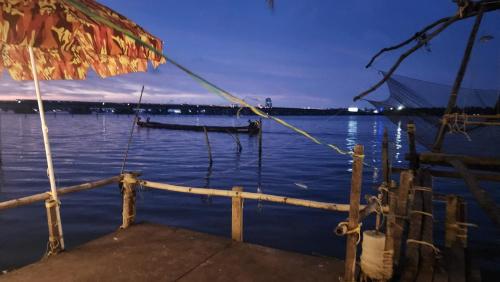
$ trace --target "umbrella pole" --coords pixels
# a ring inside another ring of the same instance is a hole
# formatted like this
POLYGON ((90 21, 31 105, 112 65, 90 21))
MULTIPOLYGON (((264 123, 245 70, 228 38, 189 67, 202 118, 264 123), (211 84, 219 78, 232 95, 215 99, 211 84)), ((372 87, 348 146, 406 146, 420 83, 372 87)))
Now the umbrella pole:
MULTIPOLYGON (((40 91, 38 78, 36 70, 36 65, 32 47, 30 45, 28 48, 31 64, 32 73, 34 81, 36 96, 38 104, 38 108, 41 122, 42 132, 47 162, 47 171, 49 179, 52 199, 55 203, 55 217, 56 222, 53 223, 57 225, 58 232, 60 237, 59 240, 61 250, 64 250, 64 243, 61 220, 60 213, 60 206, 57 193, 55 178, 54 174, 52 158, 51 151, 48 134, 48 128, 46 124, 45 118, 45 114, 41 95, 40 91)), ((48 222, 51 222, 50 218, 48 222)), ((51 227, 49 225, 49 230, 51 227)))

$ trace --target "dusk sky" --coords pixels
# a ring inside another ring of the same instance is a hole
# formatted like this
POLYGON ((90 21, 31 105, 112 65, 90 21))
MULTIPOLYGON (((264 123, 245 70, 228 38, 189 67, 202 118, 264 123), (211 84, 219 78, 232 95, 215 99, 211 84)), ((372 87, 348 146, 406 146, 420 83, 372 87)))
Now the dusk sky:
MULTIPOLYGON (((351 98, 381 78, 376 69, 386 70, 401 52, 382 56, 372 69, 363 68, 372 56, 381 48, 403 41, 424 26, 439 18, 453 15, 457 8, 451 0, 401 1, 395 0, 372 1, 276 0, 275 11, 270 11, 264 0, 216 0, 206 1, 185 0, 139 1, 105 0, 100 2, 130 18, 165 42, 165 54, 208 80, 253 104, 263 103, 265 97, 271 97, 275 106, 300 107, 342 107, 354 105, 351 98)), ((144 102, 155 103, 228 104, 225 100, 208 92, 189 77, 168 63, 155 71, 106 79, 101 79, 92 73, 86 81, 54 81, 41 83, 44 99, 136 102, 142 85, 145 85, 144 102)), ((448 84, 452 84, 474 19, 468 19, 452 26, 431 42, 430 51, 419 50, 405 62, 396 73, 421 79, 448 84)), ((476 44, 463 87, 500 89, 500 10, 485 15, 479 36, 492 35, 494 40, 476 44)), ((34 99, 33 82, 14 82, 5 72, 0 82, 0 99, 34 99)), ((387 89, 383 86, 373 97, 387 97, 387 89)), ((364 101, 357 106, 367 106, 364 101)))

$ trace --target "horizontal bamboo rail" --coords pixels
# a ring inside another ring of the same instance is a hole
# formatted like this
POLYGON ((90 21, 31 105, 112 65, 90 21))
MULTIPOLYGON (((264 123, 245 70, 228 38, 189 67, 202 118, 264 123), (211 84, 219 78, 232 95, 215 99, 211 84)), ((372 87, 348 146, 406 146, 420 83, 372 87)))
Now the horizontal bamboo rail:
MULTIPOLYGON (((89 190, 111 184, 120 182, 122 176, 114 176, 114 177, 87 183, 71 186, 57 189, 59 196, 80 191, 89 190)), ((11 208, 15 208, 21 206, 27 205, 32 203, 40 201, 44 201, 50 198, 50 192, 45 192, 21 198, 0 202, 0 210, 3 210, 11 208)))
MULTIPOLYGON (((138 180, 139 184, 145 187, 162 190, 176 192, 201 195, 228 197, 240 197, 244 199, 248 199, 272 202, 292 205, 341 212, 349 212, 350 204, 340 204, 321 202, 273 195, 257 193, 232 191, 231 190, 215 189, 200 188, 180 186, 155 182, 143 180, 138 180)), ((360 205, 360 209, 364 209, 367 205, 360 205)))

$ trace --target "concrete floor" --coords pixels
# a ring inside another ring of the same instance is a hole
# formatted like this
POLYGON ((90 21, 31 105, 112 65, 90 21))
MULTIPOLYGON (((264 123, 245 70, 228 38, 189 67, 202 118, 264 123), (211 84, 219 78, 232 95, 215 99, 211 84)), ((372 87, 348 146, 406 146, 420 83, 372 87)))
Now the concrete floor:
POLYGON ((171 227, 145 223, 136 225, 126 230, 120 230, 90 242, 79 247, 0 276, 0 281, 232 281, 337 281, 343 272, 343 261, 294 253, 245 243, 236 243, 227 238, 171 227))

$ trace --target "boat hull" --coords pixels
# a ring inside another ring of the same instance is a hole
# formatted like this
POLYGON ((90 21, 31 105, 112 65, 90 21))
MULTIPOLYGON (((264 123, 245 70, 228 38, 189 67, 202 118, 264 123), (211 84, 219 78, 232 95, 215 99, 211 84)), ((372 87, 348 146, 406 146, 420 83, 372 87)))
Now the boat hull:
POLYGON ((165 129, 174 130, 197 131, 203 132, 206 129, 207 132, 214 132, 233 133, 248 134, 253 135, 258 133, 260 127, 254 126, 231 127, 225 126, 205 126, 193 125, 171 124, 154 122, 150 122, 138 121, 137 124, 139 127, 148 128, 165 129))

